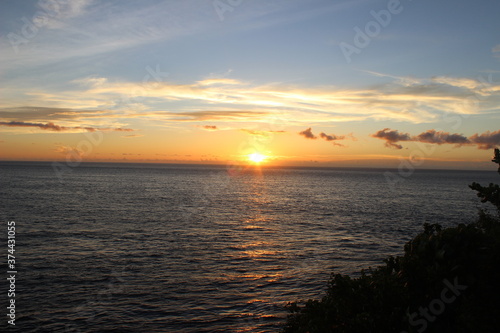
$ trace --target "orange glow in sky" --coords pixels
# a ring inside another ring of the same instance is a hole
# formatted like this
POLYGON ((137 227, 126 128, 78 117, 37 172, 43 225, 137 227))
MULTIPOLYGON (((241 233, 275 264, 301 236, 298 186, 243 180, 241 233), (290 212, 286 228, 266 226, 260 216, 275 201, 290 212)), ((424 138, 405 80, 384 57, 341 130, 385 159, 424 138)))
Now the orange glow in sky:
POLYGON ((453 12, 448 9, 456 3, 406 2, 395 20, 383 26, 369 14, 385 10, 379 2, 296 1, 276 0, 271 7, 267 1, 249 1, 221 12, 205 1, 203 6, 191 1, 109 2, 83 0, 67 2, 39 18, 44 9, 32 2, 0 1, 0 29, 6 37, 1 39, 0 160, 81 161, 226 164, 235 161, 247 164, 370 167, 399 167, 403 160, 417 168, 486 168, 494 147, 500 146, 498 119, 500 100, 500 42, 498 38, 500 1, 491 1, 480 4, 464 1, 453 12), (358 31, 377 26, 362 38, 358 31))

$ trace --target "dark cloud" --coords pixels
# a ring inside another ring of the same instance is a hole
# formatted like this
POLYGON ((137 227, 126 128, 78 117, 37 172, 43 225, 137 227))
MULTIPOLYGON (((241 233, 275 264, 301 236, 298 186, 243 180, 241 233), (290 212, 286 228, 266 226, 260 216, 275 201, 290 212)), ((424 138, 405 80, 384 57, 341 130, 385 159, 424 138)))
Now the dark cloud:
POLYGON ((303 136, 308 139, 317 139, 317 137, 312 133, 312 129, 310 128, 309 128, 305 130, 298 133, 298 134, 303 136))
POLYGON ((116 131, 127 132, 134 131, 133 129, 123 128, 106 128, 86 127, 82 127, 78 126, 74 127, 70 127, 57 125, 51 122, 45 124, 41 123, 36 123, 17 121, 11 121, 9 122, 0 122, 0 126, 15 127, 33 127, 45 130, 53 131, 58 132, 74 130, 85 130, 90 132, 99 131, 116 131))
POLYGON ((400 149, 404 148, 397 142, 403 141, 407 141, 427 143, 440 145, 445 144, 452 144, 457 146, 468 145, 476 145, 480 149, 491 149, 500 146, 500 130, 493 132, 487 132, 480 134, 475 134, 469 137, 456 133, 452 133, 441 131, 437 131, 433 129, 423 132, 418 135, 413 137, 406 133, 400 133, 396 130, 390 130, 389 128, 385 128, 370 136, 381 139, 386 141, 385 146, 392 148, 400 149))
POLYGON ((37 127, 44 130, 59 131, 69 130, 70 128, 62 126, 56 125, 55 124, 50 122, 45 124, 41 123, 32 123, 16 121, 12 121, 10 122, 0 122, 0 126, 17 127, 37 127))
POLYGON ((466 137, 460 134, 452 134, 447 132, 436 131, 432 129, 427 131, 420 134, 415 138, 411 141, 417 141, 427 143, 431 143, 440 145, 443 144, 451 144, 462 145, 469 144, 470 140, 466 137))
POLYGON ((386 141, 385 146, 391 148, 402 149, 403 147, 395 142, 404 141, 411 141, 410 135, 406 133, 400 133, 396 130, 392 130, 388 128, 385 128, 370 136, 377 138, 382 139, 386 141))
MULTIPOLYGON (((326 141, 332 142, 333 145, 342 147, 345 146, 341 144, 333 141, 339 140, 341 140, 345 139, 345 136, 340 136, 332 135, 334 134, 329 135, 323 132, 321 132, 318 136, 326 141)), ((307 128, 306 130, 299 132, 299 135, 301 135, 308 139, 317 139, 318 137, 312 133, 312 129, 311 128, 307 128)))
POLYGON ((323 132, 321 132, 320 135, 320 137, 327 141, 343 140, 346 137, 344 136, 328 135, 323 132))
POLYGON ((216 130, 218 129, 217 126, 213 125, 205 125, 201 127, 207 130, 216 130))
POLYGON ((485 150, 494 148, 500 146, 500 130, 493 132, 488 131, 481 134, 475 134, 470 137, 469 140, 473 143, 477 145, 479 149, 483 149, 485 150))

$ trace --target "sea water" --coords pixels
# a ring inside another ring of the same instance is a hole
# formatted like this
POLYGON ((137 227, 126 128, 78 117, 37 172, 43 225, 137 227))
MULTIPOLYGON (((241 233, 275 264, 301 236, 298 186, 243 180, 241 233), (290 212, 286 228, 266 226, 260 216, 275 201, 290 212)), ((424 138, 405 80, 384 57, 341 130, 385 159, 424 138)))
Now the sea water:
MULTIPOLYGON (((4 163, 0 164, 0 192, 3 257, 7 256, 7 221, 16 221, 16 324, 10 331, 36 332, 277 332, 286 317, 285 304, 300 299, 321 298, 331 272, 355 275, 361 270, 380 265, 386 256, 403 254, 403 245, 420 232, 424 223, 437 223, 450 226, 474 221, 482 204, 468 185, 474 181, 484 184, 498 181, 496 172, 423 170, 402 174, 390 171, 400 182, 394 184, 385 170, 292 168, 229 168, 225 166, 136 164, 100 164, 84 163, 61 175, 48 163, 4 163)), ((8 327, 5 314, 1 328, 8 327)), ((2 272, 7 272, 4 259, 2 272)), ((4 283, 2 294, 9 288, 4 283)))

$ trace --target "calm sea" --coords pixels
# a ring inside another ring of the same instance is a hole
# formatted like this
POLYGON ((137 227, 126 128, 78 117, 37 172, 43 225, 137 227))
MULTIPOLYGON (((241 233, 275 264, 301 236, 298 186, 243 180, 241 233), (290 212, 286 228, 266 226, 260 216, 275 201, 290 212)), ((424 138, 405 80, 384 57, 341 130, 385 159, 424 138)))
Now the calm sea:
MULTIPOLYGON (((361 269, 379 265, 385 256, 401 254, 403 245, 420 231, 424 222, 439 223, 448 226, 473 221, 481 205, 475 193, 466 186, 474 181, 486 184, 499 181, 496 172, 458 171, 416 171, 392 187, 387 181, 383 170, 301 169, 230 170, 223 166, 132 165, 116 164, 81 164, 59 178, 49 163, 0 163, 0 195, 2 227, 2 257, 7 258, 7 221, 16 221, 16 326, 9 331, 33 332, 276 332, 286 313, 282 307, 289 301, 320 297, 331 272, 354 274, 361 269)), ((6 313, 6 260, 2 260, 2 309, 6 313)), ((0 326, 6 330, 6 314, 0 326)))

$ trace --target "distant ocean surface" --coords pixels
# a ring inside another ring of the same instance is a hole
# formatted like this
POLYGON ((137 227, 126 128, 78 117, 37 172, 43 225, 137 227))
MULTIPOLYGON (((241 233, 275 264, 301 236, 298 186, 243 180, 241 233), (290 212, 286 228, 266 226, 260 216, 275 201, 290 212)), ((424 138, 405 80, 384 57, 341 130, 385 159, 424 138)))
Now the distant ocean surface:
POLYGON ((403 245, 421 231, 425 222, 450 226, 474 221, 482 204, 468 185, 474 181, 484 184, 499 181, 496 171, 416 171, 392 187, 384 176, 384 170, 291 168, 254 170, 229 170, 225 166, 169 165, 82 164, 58 178, 50 163, 1 163, 0 167, 0 195, 2 227, 2 296, 3 320, 0 328, 6 332, 6 248, 7 221, 16 221, 16 256, 18 273, 16 284, 16 326, 7 330, 16 332, 277 332, 286 315, 283 307, 288 301, 321 297, 331 272, 354 274, 365 268, 377 266, 389 255, 403 254, 403 245))

